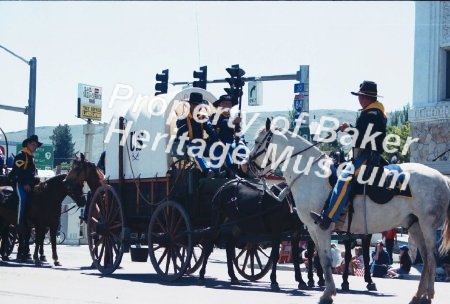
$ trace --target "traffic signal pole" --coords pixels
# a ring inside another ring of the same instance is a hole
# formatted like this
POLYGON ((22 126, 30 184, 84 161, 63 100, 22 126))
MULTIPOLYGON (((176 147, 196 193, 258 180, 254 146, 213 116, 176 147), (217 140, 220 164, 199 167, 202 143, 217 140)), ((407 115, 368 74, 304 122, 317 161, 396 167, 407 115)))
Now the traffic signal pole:
MULTIPOLYGON (((263 76, 259 76, 245 77, 245 81, 272 81, 293 80, 297 80, 297 74, 287 74, 283 75, 277 75, 263 76)), ((207 80, 206 83, 226 83, 228 82, 224 79, 218 79, 214 80, 207 80)), ((171 82, 170 84, 174 85, 172 86, 183 85, 192 84, 192 82, 188 82, 184 81, 182 82, 171 82)))

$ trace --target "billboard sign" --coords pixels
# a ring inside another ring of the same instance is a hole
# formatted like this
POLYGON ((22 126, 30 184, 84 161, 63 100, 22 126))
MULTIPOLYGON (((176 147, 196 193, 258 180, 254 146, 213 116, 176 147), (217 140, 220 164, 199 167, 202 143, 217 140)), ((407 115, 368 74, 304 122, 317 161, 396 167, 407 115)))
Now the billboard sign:
POLYGON ((78 83, 78 110, 77 117, 85 119, 88 119, 100 121, 101 120, 102 100, 102 88, 100 87, 78 83))

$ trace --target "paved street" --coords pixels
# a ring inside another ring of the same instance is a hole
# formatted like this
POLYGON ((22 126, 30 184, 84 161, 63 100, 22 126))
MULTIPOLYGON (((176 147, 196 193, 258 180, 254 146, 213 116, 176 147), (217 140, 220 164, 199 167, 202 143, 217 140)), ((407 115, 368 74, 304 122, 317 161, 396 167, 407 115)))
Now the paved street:
MULTIPOLYGON (((41 268, 37 268, 32 264, 18 264, 14 262, 0 262, 0 303, 130 303, 134 302, 171 303, 231 303, 235 304, 244 303, 272 304, 277 303, 317 303, 321 293, 321 288, 303 291, 297 290, 290 265, 281 265, 278 274, 278 280, 281 288, 281 292, 271 292, 268 275, 258 283, 245 282, 242 286, 230 287, 225 264, 225 255, 223 250, 215 250, 210 261, 207 275, 206 286, 198 286, 197 275, 183 278, 176 282, 169 283, 161 281, 154 271, 150 262, 144 263, 131 262, 130 255, 125 253, 120 269, 108 277, 102 277, 99 272, 88 268, 91 262, 87 246, 79 246, 59 245, 59 254, 62 267, 52 267, 48 264, 41 268)), ((387 304, 408 303, 419 283, 416 279, 409 280, 375 279, 379 292, 367 292, 362 278, 353 276, 349 278, 352 293, 338 293, 334 303, 380 303, 387 304)), ((436 292, 435 303, 447 303, 450 296, 450 283, 436 282, 436 292)), ((340 287, 341 277, 334 275, 336 285, 340 287)), ((46 252, 51 249, 46 245, 46 252)))

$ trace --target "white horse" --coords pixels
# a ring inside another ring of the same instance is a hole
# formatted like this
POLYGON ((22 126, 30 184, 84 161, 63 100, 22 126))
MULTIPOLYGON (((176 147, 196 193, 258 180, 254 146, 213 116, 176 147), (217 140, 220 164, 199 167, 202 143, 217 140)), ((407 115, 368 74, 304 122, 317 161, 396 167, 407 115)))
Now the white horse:
MULTIPOLYGON (((418 289, 410 303, 430 303, 434 295, 434 284, 436 267, 435 252, 436 230, 445 222, 443 233, 443 241, 440 249, 441 253, 450 250, 450 179, 433 169, 423 165, 414 163, 405 163, 400 165, 403 171, 410 174, 409 184, 411 188, 412 197, 396 196, 389 202, 383 205, 377 204, 362 195, 357 195, 354 199, 354 213, 350 232, 358 234, 371 233, 385 231, 398 226, 409 227, 409 235, 417 242, 424 264, 418 289)), ((317 248, 321 263, 325 273, 326 287, 319 303, 332 303, 336 290, 332 275, 330 247, 331 233, 334 228, 333 223, 327 231, 322 230, 313 220, 310 216, 310 211, 321 212, 331 189, 326 174, 330 158, 312 144, 301 137, 288 132, 284 132, 271 125, 271 120, 267 119, 266 127, 261 129, 257 135, 254 146, 250 153, 250 165, 253 170, 257 170, 260 176, 272 170, 274 166, 285 166, 283 175, 293 195, 300 219, 306 225, 317 248), (287 160, 285 148, 292 149, 292 157, 287 160), (305 169, 307 162, 310 166, 309 171, 299 172, 305 169)))

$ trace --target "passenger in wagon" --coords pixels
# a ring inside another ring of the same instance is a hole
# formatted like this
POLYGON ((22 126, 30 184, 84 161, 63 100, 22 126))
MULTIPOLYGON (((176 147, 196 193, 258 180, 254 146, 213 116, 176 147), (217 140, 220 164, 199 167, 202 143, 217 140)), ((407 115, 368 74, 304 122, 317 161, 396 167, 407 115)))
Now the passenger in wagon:
MULTIPOLYGON (((236 154, 236 159, 241 163, 245 160, 238 155, 245 155, 245 145, 243 136, 239 138, 239 141, 236 141, 237 128, 241 121, 241 117, 235 117, 230 123, 230 110, 234 105, 232 101, 232 97, 228 95, 222 95, 218 100, 213 103, 213 107, 217 108, 217 112, 212 115, 210 119, 218 136, 222 143, 230 146, 226 150, 225 161, 225 165, 229 171, 236 171, 232 155, 235 149, 239 149, 238 154, 236 154)), ((224 152, 224 146, 216 146, 213 152, 215 158, 211 160, 211 163, 215 165, 219 164, 219 158, 224 152)), ((244 161, 241 168, 244 173, 247 171, 247 165, 244 161)))
MULTIPOLYGON (((183 119, 177 120, 176 124, 178 129, 177 134, 177 139, 184 135, 184 136, 188 137, 187 143, 188 147, 196 147, 198 151, 201 149, 201 145, 198 139, 204 140, 203 134, 204 130, 209 136, 211 142, 215 142, 220 141, 208 117, 203 114, 198 114, 196 119, 194 119, 194 111, 196 107, 204 103, 203 96, 201 93, 194 92, 191 93, 188 101, 190 106, 189 114, 183 119)), ((194 158, 202 171, 208 178, 217 177, 224 177, 227 172, 221 172, 219 168, 211 168, 205 159, 202 153, 194 152, 194 158)))

